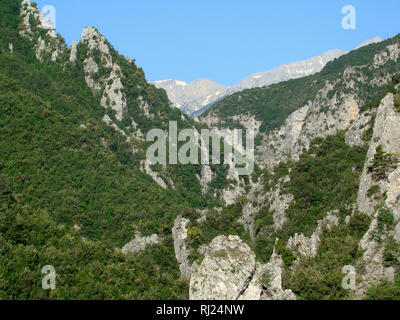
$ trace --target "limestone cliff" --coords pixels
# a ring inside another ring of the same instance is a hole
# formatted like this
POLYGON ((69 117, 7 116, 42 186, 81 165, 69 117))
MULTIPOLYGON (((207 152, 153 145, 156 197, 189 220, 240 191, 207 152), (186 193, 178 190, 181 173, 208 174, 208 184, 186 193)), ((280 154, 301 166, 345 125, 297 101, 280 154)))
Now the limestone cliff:
POLYGON ((248 246, 237 236, 231 236, 227 237, 221 236, 214 239, 204 250, 204 258, 200 264, 194 263, 190 283, 190 299, 195 300, 249 300, 272 299, 296 299, 290 290, 283 291, 281 284, 281 274, 282 260, 276 254, 271 258, 271 262, 266 265, 262 265, 256 262, 255 255, 248 246), (266 274, 268 278, 268 284, 264 283, 266 274))

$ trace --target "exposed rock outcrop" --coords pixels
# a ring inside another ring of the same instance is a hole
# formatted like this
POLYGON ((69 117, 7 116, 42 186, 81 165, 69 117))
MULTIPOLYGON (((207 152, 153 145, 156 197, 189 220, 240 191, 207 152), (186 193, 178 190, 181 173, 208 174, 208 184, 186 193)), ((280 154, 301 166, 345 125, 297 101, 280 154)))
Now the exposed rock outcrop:
POLYGON ((362 212, 369 215, 373 218, 369 229, 360 242, 360 248, 364 250, 363 256, 359 264, 359 268, 363 270, 361 276, 361 281, 358 283, 356 295, 363 296, 370 285, 379 283, 383 279, 393 281, 394 277, 394 268, 384 266, 384 240, 390 237, 399 242, 400 218, 400 159, 398 159, 397 168, 393 168, 392 172, 388 172, 388 178, 377 179, 369 168, 373 163, 376 154, 378 146, 382 146, 382 151, 391 154, 400 154, 400 115, 394 108, 394 103, 393 96, 390 92, 381 102, 376 117, 373 136, 370 144, 358 193, 358 209, 362 212), (379 206, 384 206, 385 210, 394 215, 394 230, 380 229, 378 220, 380 212, 379 206), (370 191, 374 186, 378 196, 370 191), (385 193, 386 197, 378 197, 385 193))
POLYGON ((111 107, 116 113, 116 118, 118 121, 122 121, 123 113, 127 106, 125 96, 123 93, 123 87, 121 79, 121 70, 119 65, 113 61, 109 46, 104 37, 104 36, 99 33, 96 28, 88 27, 82 31, 82 41, 89 49, 87 56, 84 61, 85 80, 89 87, 95 90, 102 91, 101 104, 104 108, 111 107), (104 70, 99 75, 100 69, 104 70))
POLYGON ((142 162, 141 160, 141 166, 140 168, 142 172, 144 172, 152 177, 152 178, 158 185, 164 189, 167 189, 167 185, 162 178, 158 176, 158 173, 152 170, 150 166, 150 164, 147 160, 143 160, 142 162))
POLYGON ((77 43, 76 41, 72 41, 71 47, 70 50, 70 56, 69 60, 74 63, 76 61, 77 57, 77 43))
POLYGON ((377 201, 373 197, 368 195, 368 191, 374 186, 378 186, 382 194, 387 192, 387 198, 384 204, 395 213, 396 218, 400 218, 400 202, 398 198, 400 194, 400 165, 397 165, 397 169, 390 173, 387 180, 385 179, 377 181, 368 169, 372 164, 377 151, 378 146, 382 146, 383 152, 394 154, 400 154, 400 132, 399 128, 400 118, 400 113, 394 109, 394 105, 393 94, 388 94, 382 101, 377 112, 372 140, 371 140, 363 173, 361 179, 357 201, 359 210, 369 215, 374 214, 377 201))
POLYGON ((187 247, 186 240, 188 235, 188 231, 186 227, 189 222, 190 221, 180 216, 175 220, 174 225, 172 229, 172 233, 174 242, 175 255, 180 267, 181 277, 185 278, 189 278, 191 273, 191 266, 189 262, 189 255, 191 250, 187 247))
POLYGON ((272 168, 284 160, 290 158, 297 161, 300 155, 306 147, 307 150, 312 140, 318 137, 324 138, 330 135, 335 135, 338 131, 348 129, 352 121, 356 120, 359 114, 359 110, 360 102, 354 94, 339 94, 329 98, 328 94, 333 88, 333 84, 326 83, 325 87, 319 91, 316 98, 303 107, 292 113, 287 119, 282 127, 264 136, 264 141, 262 145, 257 148, 257 163, 267 167, 272 168))
POLYGON ((248 201, 243 208, 243 214, 239 221, 241 222, 250 233, 251 238, 254 240, 255 236, 255 231, 254 224, 258 213, 262 208, 267 206, 273 215, 274 225, 274 230, 277 231, 281 230, 287 220, 286 211, 293 200, 293 195, 289 194, 281 194, 281 185, 290 181, 290 176, 282 177, 273 189, 267 192, 264 191, 264 185, 261 177, 258 182, 254 183, 250 191, 247 196, 248 201))
POLYGON ((290 204, 294 199, 293 195, 289 194, 281 194, 281 184, 290 182, 290 178, 291 177, 287 176, 280 179, 277 184, 275 189, 268 193, 270 206, 270 210, 273 214, 274 224, 274 231, 280 231, 283 227, 287 220, 286 214, 286 210, 288 209, 290 204))
POLYGON ((157 234, 153 234, 153 235, 147 237, 143 237, 139 234, 136 234, 135 239, 134 239, 123 247, 122 250, 123 253, 137 253, 144 250, 148 245, 161 243, 160 242, 160 240, 157 234))
MULTIPOLYGON (((259 166, 272 169, 281 162, 287 159, 297 160, 304 150, 308 149, 312 140, 319 137, 324 138, 331 135, 335 135, 338 131, 347 130, 346 141, 350 146, 360 146, 364 144, 363 133, 367 130, 371 115, 366 113, 360 116, 360 107, 366 103, 365 85, 382 87, 390 83, 392 74, 386 73, 382 76, 375 70, 397 61, 399 57, 400 43, 394 43, 377 53, 371 65, 355 66, 348 67, 334 80, 326 81, 324 85, 313 98, 289 115, 282 126, 270 132, 259 132, 260 119, 249 111, 247 116, 237 114, 227 115, 224 119, 218 116, 218 110, 212 110, 202 117, 200 121, 214 127, 220 127, 232 122, 239 122, 243 127, 253 126, 255 130, 255 136, 261 137, 256 148, 256 161, 259 166), (373 78, 368 78, 367 74, 373 72, 373 78)), ((237 94, 239 104, 242 97, 237 94)))
POLYGON ((315 231, 311 236, 312 237, 307 237, 302 234, 295 234, 295 236, 290 238, 287 243, 287 248, 299 255, 305 257, 309 257, 314 258, 317 254, 317 252, 322 234, 323 234, 324 228, 328 228, 330 230, 333 226, 337 226, 339 223, 339 218, 331 212, 323 219, 318 221, 318 225, 315 231))
POLYGON ((281 286, 281 275, 283 262, 280 257, 274 254, 270 263, 266 265, 262 265, 256 262, 255 255, 248 246, 238 236, 219 236, 212 241, 210 245, 204 248, 204 258, 200 264, 194 263, 190 284, 190 300, 248 300, 273 299, 295 299, 294 294, 289 290, 284 291, 281 286), (263 288, 263 279, 268 272, 269 280, 269 288, 263 288))
POLYGON ((22 17, 23 23, 20 30, 20 35, 31 40, 32 41, 36 41, 35 48, 37 60, 43 61, 45 56, 49 56, 52 61, 56 61, 58 56, 66 50, 65 44, 62 38, 56 35, 56 32, 54 27, 50 21, 45 19, 44 16, 30 0, 24 0, 21 2, 20 15, 22 17), (46 32, 44 34, 34 33, 39 29, 46 32))

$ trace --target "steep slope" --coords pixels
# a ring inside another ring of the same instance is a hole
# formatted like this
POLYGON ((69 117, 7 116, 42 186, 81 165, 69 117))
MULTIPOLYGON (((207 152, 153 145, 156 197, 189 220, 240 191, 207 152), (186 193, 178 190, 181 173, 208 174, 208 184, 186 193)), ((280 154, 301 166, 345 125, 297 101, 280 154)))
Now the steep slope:
POLYGON ((149 142, 144 140, 145 132, 156 127, 166 131, 170 120, 177 121, 179 128, 206 127, 193 121, 171 106, 165 92, 148 83, 143 72, 131 59, 121 56, 96 28, 84 28, 81 41, 68 48, 52 27, 44 23, 34 4, 28 1, 4 0, 0 4, 0 266, 0 298, 5 299, 213 299, 346 299, 351 298, 400 299, 400 215, 399 147, 400 77, 393 75, 399 71, 399 35, 382 43, 368 45, 327 65, 320 74, 260 89, 247 90, 234 96, 238 101, 230 109, 223 100, 202 121, 219 126, 232 125, 257 127, 258 133, 259 163, 265 166, 264 171, 256 167, 253 176, 236 181, 228 172, 229 166, 184 165, 176 166, 151 166, 144 157, 149 142), (41 267, 53 264, 57 273, 57 288, 51 291, 41 290, 41 267), (357 273, 355 290, 342 288, 342 267, 353 265, 357 273), (224 207, 220 195, 229 203, 224 207))
POLYGON ((289 156, 296 158, 307 147, 314 138, 335 134, 339 130, 345 130, 356 120, 369 122, 367 118, 359 117, 359 108, 378 95, 383 93, 393 74, 399 71, 400 35, 393 38, 377 44, 372 44, 349 53, 330 63, 319 73, 303 78, 280 83, 269 87, 246 90, 234 94, 217 103, 200 117, 200 121, 212 126, 253 128, 258 135, 257 140, 257 159, 260 165, 271 167, 277 164, 283 158, 289 156))
POLYGON ((399 147, 399 79, 398 75, 377 104, 373 103, 362 109, 361 117, 371 116, 371 121, 367 123, 362 145, 356 146, 348 137, 358 130, 353 127, 334 135, 315 139, 307 150, 295 161, 283 161, 271 171, 265 169, 255 192, 239 199, 235 205, 225 209, 215 217, 211 211, 198 221, 192 216, 188 216, 190 221, 188 234, 196 234, 185 241, 194 259, 190 289, 190 297, 198 299, 215 299, 240 292, 240 297, 252 299, 290 299, 294 298, 315 300, 324 299, 400 299, 400 241, 399 230, 400 218, 398 213, 400 194, 398 172, 400 162, 399 147), (348 290, 342 286, 344 266, 354 267, 356 277, 354 290, 348 290), (216 234, 228 236, 233 235, 239 236, 228 239, 214 236, 216 234), (241 228, 241 223, 253 236, 241 228), (227 266, 222 270, 217 266, 227 266))
POLYGON ((200 182, 193 168, 172 168, 170 176, 176 188, 163 189, 142 169, 146 147, 143 134, 153 127, 168 128, 168 120, 175 120, 183 127, 192 127, 194 123, 172 108, 165 93, 147 82, 143 72, 133 61, 119 55, 95 28, 86 28, 79 43, 67 49, 61 36, 56 35, 51 26, 44 25, 34 3, 27 1, 5 0, 0 3, 1 16, 0 51, 0 136, 0 195, 1 199, 0 238, 2 245, 0 280, 0 296, 4 299, 37 299, 41 298, 84 299, 152 298, 157 299, 185 298, 188 294, 186 282, 180 280, 179 266, 175 258, 171 231, 175 217, 199 204, 203 206, 208 202, 202 197, 200 182), (144 247, 144 253, 123 255, 120 248, 134 239, 139 232, 143 237, 157 234, 160 241, 144 247), (40 270, 45 265, 53 265, 57 272, 57 289, 50 293, 42 290, 40 270))
MULTIPOLYGON (((400 252, 398 207, 399 195, 397 168, 400 160, 398 148, 399 76, 394 74, 399 72, 399 35, 379 44, 368 45, 329 64, 320 74, 299 80, 294 80, 267 88, 247 90, 226 98, 211 109, 201 120, 215 126, 239 126, 257 129, 260 137, 257 143, 261 151, 257 160, 266 167, 259 180, 245 196, 238 198, 235 204, 222 210, 217 219, 211 211, 200 220, 189 217, 192 230, 196 230, 197 237, 189 238, 188 243, 195 261, 193 277, 202 281, 191 287, 205 297, 212 298, 207 288, 208 277, 204 275, 205 265, 198 268, 208 244, 218 235, 237 235, 248 244, 260 262, 269 266, 263 272, 270 275, 264 278, 257 275, 255 289, 261 297, 266 291, 271 298, 282 299, 282 295, 274 295, 271 284, 277 275, 280 289, 290 289, 300 299, 323 299, 372 298, 399 299, 399 256, 400 252), (355 290, 348 290, 342 287, 343 267, 353 265, 357 273, 355 290), (297 103, 305 98, 305 106, 291 113, 285 113, 283 108, 297 103), (274 264, 277 256, 282 259, 282 263, 274 264)), ((220 294, 224 292, 223 283, 227 282, 224 274, 218 275, 217 270, 207 269, 207 273, 222 281, 220 294)))

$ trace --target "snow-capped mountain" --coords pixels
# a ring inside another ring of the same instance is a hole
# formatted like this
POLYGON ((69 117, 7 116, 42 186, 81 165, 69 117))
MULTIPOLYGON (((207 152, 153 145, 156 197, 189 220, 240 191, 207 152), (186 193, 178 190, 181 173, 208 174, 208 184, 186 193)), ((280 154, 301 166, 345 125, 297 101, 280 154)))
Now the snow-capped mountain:
POLYGON ((329 61, 331 61, 347 53, 347 52, 340 50, 331 50, 320 56, 314 57, 304 61, 291 63, 266 72, 257 73, 248 77, 233 87, 233 91, 238 91, 258 87, 267 86, 279 82, 311 75, 321 71, 329 61))
POLYGON ((189 114, 189 115, 203 108, 221 98, 229 93, 228 90, 230 88, 207 79, 201 79, 188 83, 178 80, 171 79, 169 80, 155 81, 154 83, 157 87, 165 89, 167 91, 169 98, 174 105, 176 107, 189 114))
MULTIPOLYGON (((346 51, 337 49, 326 52, 320 56, 313 57, 304 61, 296 62, 281 66, 269 71, 254 74, 246 78, 237 84, 231 87, 222 85, 207 79, 202 79, 196 80, 190 83, 174 79, 164 80, 153 82, 157 87, 165 89, 172 103, 178 108, 190 115, 199 115, 210 107, 217 101, 226 96, 245 89, 266 86, 283 81, 299 78, 320 72, 325 66, 329 62, 347 53, 346 51)), ((366 41, 357 48, 382 41, 381 37, 376 38, 366 41)))

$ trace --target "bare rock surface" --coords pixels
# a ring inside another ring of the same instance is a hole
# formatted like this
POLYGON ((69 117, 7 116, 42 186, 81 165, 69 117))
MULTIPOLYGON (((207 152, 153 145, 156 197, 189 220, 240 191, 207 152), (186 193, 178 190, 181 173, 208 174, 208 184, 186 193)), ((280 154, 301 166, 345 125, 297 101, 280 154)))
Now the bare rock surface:
POLYGON ((261 298, 268 299, 295 299, 294 294, 289 290, 283 290, 281 284, 282 267, 283 263, 280 257, 274 254, 270 263, 266 265, 262 265, 256 262, 255 255, 249 247, 238 236, 219 236, 212 241, 207 247, 203 248, 204 254, 204 258, 200 264, 195 263, 192 270, 192 274, 190 282, 190 300, 260 300, 261 298), (263 296, 263 281, 265 273, 268 273, 270 288, 267 289, 268 294, 263 296))

